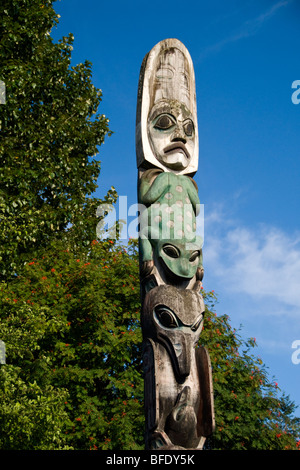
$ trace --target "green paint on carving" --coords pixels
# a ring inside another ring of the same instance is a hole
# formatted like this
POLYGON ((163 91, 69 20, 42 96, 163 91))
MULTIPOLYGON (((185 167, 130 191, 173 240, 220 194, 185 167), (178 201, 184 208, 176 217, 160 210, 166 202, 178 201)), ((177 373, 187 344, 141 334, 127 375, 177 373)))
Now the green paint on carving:
POLYGON ((142 176, 139 191, 139 201, 148 207, 142 217, 142 228, 140 236, 140 250, 142 262, 153 260, 153 253, 162 260, 169 271, 177 276, 190 279, 194 276, 198 267, 202 266, 202 254, 201 250, 203 242, 202 238, 196 235, 196 218, 200 209, 200 202, 196 186, 191 178, 187 176, 162 172, 155 179, 154 170, 149 170, 142 176))

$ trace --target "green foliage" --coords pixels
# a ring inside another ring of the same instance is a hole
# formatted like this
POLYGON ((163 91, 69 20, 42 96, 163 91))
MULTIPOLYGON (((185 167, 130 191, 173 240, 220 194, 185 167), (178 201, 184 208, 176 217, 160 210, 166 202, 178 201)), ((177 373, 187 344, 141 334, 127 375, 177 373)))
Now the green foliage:
MULTIPOLYGON (((135 256, 110 241, 99 243, 95 240, 80 258, 57 243, 39 258, 27 263, 22 274, 6 284, 2 284, 0 299, 2 306, 0 318, 0 336, 6 345, 7 361, 9 365, 2 368, 9 380, 13 381, 13 373, 18 370, 18 377, 30 388, 35 383, 47 405, 44 410, 45 415, 51 414, 50 406, 54 399, 50 391, 60 394, 63 404, 63 412, 59 414, 58 435, 64 445, 79 449, 113 449, 118 448, 137 449, 143 446, 143 385, 140 354, 141 334, 139 326, 139 313, 138 264, 135 256), (69 398, 63 399, 66 390, 69 398)), ((6 431, 6 435, 17 447, 34 445, 23 436, 14 442, 15 428, 6 431)), ((26 429, 27 415, 20 414, 18 426, 26 429)), ((30 394, 25 390, 23 398, 24 408, 31 403, 30 394)), ((39 428, 44 424, 41 416, 39 428)), ((12 401, 13 396, 9 396, 7 401, 12 401)), ((40 417, 35 416, 35 423, 40 417)))
POLYGON ((63 421, 68 422, 68 415, 65 408, 65 403, 67 395, 67 391, 63 389, 55 388, 51 386, 39 386, 36 381, 32 382, 23 381, 21 369, 11 365, 1 366, 0 373, 0 421, 1 425, 0 442, 1 449, 10 450, 47 450, 58 449, 69 450, 68 446, 63 444, 64 441, 61 430, 61 425, 63 421))
MULTIPOLYGON (((94 87, 91 80, 91 64, 87 61, 74 67, 70 66, 73 38, 71 34, 55 44, 50 35, 51 28, 57 24, 58 18, 50 0, 2 0, 0 7, 1 22, 0 29, 0 79, 6 84, 6 104, 0 106, 0 182, 0 211, 1 223, 0 246, 0 276, 4 278, 15 273, 23 263, 38 250, 40 246, 46 246, 55 235, 61 240, 63 232, 70 226, 77 225, 75 242, 88 244, 94 235, 95 215, 99 201, 90 196, 95 191, 101 163, 94 158, 109 131, 107 118, 96 113, 101 100, 102 92, 94 87), (83 216, 87 221, 82 231, 82 220, 83 216)), ((108 202, 115 202, 116 194, 112 190, 107 196, 108 202)), ((72 238, 73 243, 75 235, 73 230, 72 238)))

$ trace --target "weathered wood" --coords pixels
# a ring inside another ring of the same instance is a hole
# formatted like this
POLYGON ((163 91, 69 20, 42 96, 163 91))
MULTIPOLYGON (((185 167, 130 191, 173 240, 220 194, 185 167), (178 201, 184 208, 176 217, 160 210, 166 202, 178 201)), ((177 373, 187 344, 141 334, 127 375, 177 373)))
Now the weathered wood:
POLYGON ((194 174, 198 167, 198 131, 195 84, 193 64, 189 53, 185 46, 176 39, 167 39, 157 44, 144 59, 141 69, 138 91, 136 128, 136 151, 138 168, 161 167, 164 171, 172 168, 180 174, 194 174), (163 148, 171 144, 166 133, 162 138, 157 140, 153 133, 153 121, 163 112, 170 115, 174 115, 183 125, 183 121, 191 120, 194 127, 194 132, 192 136, 188 136, 180 125, 176 130, 180 139, 181 132, 187 138, 187 144, 180 155, 179 151, 161 155, 159 151, 161 142, 163 148), (185 154, 189 151, 189 157, 185 154))
POLYGON ((207 351, 197 345, 203 325, 205 306, 200 291, 203 274, 202 249, 203 241, 196 232, 196 219, 200 209, 200 203, 197 186, 192 177, 198 169, 198 131, 194 71, 191 57, 183 44, 176 39, 167 39, 156 45, 145 58, 141 68, 138 93, 136 130, 136 146, 138 173, 138 200, 143 208, 140 225, 139 242, 141 292, 142 307, 141 318, 143 337, 143 349, 146 437, 146 449, 202 449, 207 436, 213 432, 214 421, 213 394, 210 363, 207 351))

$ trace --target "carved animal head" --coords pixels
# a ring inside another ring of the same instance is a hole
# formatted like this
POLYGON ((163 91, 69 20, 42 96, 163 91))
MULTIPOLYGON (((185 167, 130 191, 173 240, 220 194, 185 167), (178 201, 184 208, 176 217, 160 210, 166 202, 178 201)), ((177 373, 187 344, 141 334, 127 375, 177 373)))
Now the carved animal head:
POLYGON ((143 335, 161 343, 167 350, 173 365, 174 372, 178 382, 183 382, 190 372, 191 362, 191 354, 197 343, 203 326, 203 321, 205 308, 202 296, 195 291, 179 289, 169 285, 162 285, 154 288, 146 294, 143 306, 142 317, 143 335))
POLYGON ((183 279, 192 279, 196 274, 198 268, 202 268, 202 239, 197 237, 198 243, 193 243, 181 242, 178 240, 159 240, 155 246, 155 254, 160 261, 167 277, 171 279, 175 277, 183 279))

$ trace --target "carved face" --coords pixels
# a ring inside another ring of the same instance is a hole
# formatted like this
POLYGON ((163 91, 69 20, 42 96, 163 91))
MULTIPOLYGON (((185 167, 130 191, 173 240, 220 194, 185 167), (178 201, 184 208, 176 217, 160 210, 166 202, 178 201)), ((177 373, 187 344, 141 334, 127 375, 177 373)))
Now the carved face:
POLYGON ((143 334, 161 343, 165 347, 169 354, 174 367, 174 371, 179 378, 187 377, 190 372, 192 351, 198 341, 203 325, 205 307, 202 297, 197 293, 191 290, 185 290, 177 289, 173 286, 157 286, 147 293, 143 307, 142 318, 143 334))
POLYGON ((141 70, 138 95, 136 133, 137 166, 146 168, 153 167, 159 168, 179 174, 194 174, 198 167, 198 132, 195 85, 193 64, 190 55, 184 45, 176 39, 167 39, 157 44, 145 58, 141 70))
POLYGON ((188 166, 194 153, 195 143, 195 129, 192 114, 183 103, 176 101, 172 101, 162 100, 154 106, 149 116, 148 129, 150 145, 157 160, 167 167, 176 170, 183 170, 188 166))
POLYGON ((202 244, 202 240, 199 236, 199 243, 189 243, 183 242, 181 243, 177 240, 172 240, 168 241, 164 240, 158 242, 157 247, 157 255, 162 261, 166 269, 166 274, 172 277, 176 276, 177 277, 191 280, 196 273, 198 267, 202 266, 202 252, 201 248, 202 244))

